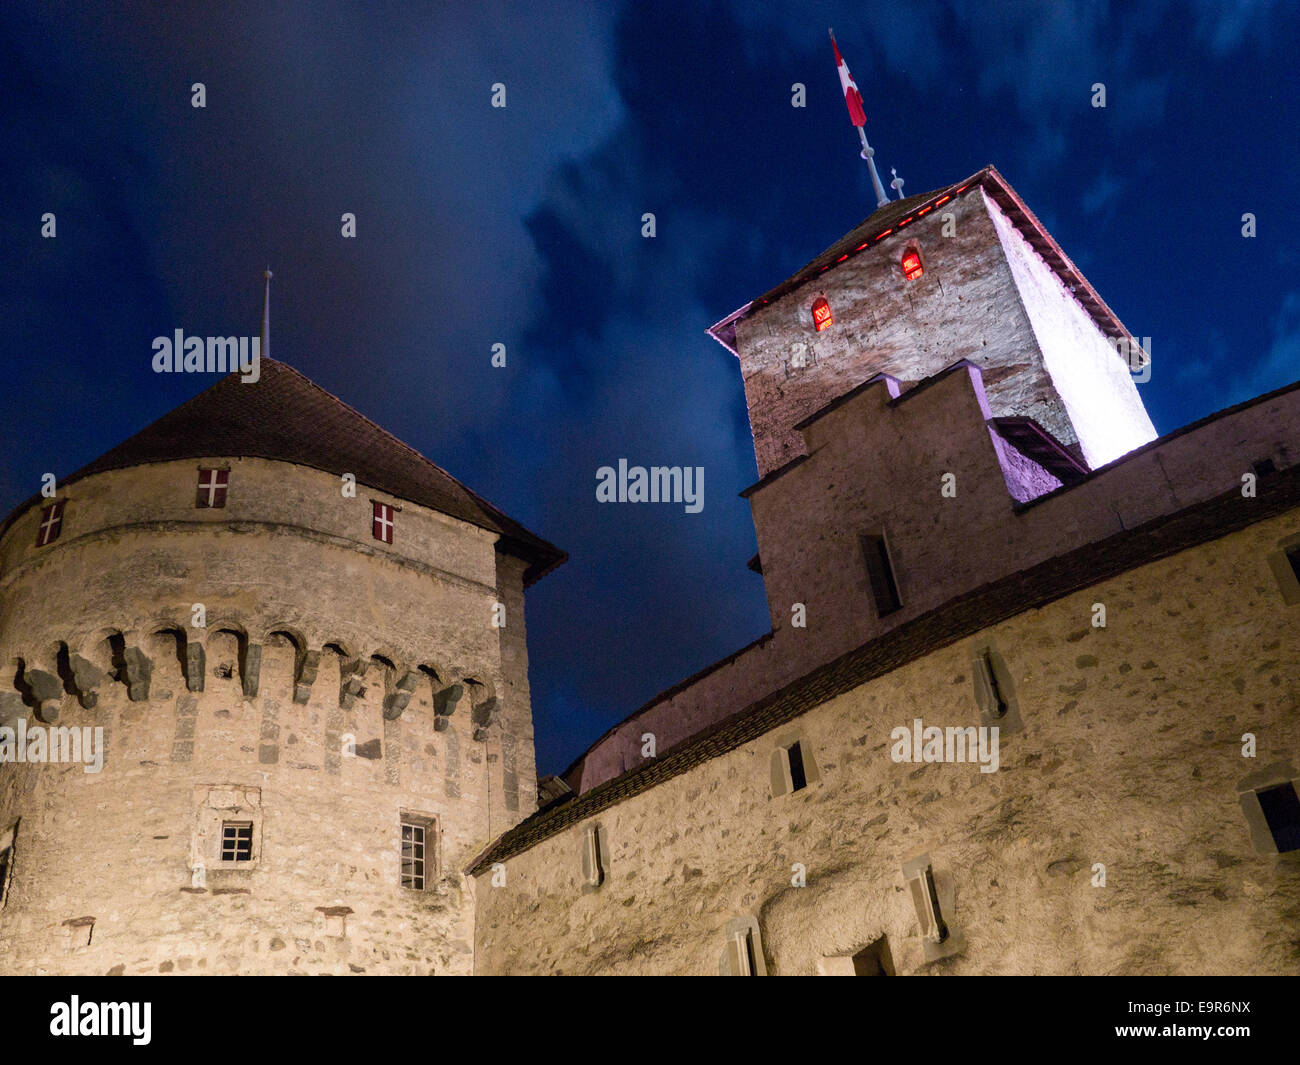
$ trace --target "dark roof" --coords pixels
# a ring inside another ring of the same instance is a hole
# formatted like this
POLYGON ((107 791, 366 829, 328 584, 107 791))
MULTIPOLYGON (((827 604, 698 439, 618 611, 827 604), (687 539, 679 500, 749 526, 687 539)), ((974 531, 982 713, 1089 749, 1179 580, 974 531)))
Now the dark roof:
MULTIPOLYGON (((502 548, 530 562, 524 582, 530 584, 568 558, 565 553, 502 513, 431 461, 286 364, 263 357, 259 381, 245 384, 237 373, 229 375, 63 480, 64 485, 93 474, 138 465, 184 459, 247 457, 289 462, 337 474, 353 473, 358 483, 501 534, 502 548)), ((0 534, 24 510, 37 500, 38 496, 17 507, 0 527, 0 534)))
POLYGON ((1127 338, 1130 334, 1056 242, 997 170, 990 164, 963 181, 922 194, 891 202, 875 211, 851 231, 787 279, 709 328, 707 332, 735 353, 735 323, 751 313, 809 282, 822 273, 882 241, 896 237, 917 220, 976 187, 982 187, 1017 227, 1028 242, 1044 259, 1093 319, 1105 336, 1127 338))
POLYGON ((1090 475, 1089 467, 1078 459, 1049 431, 1032 418, 1021 416, 1004 416, 991 419, 993 426, 1001 437, 1028 458, 1035 462, 1065 485, 1078 484, 1090 475))
POLYGON ((603 783, 567 803, 536 814, 515 826, 473 860, 468 872, 472 874, 526 850, 563 829, 747 743, 835 697, 1000 622, 1110 578, 1300 506, 1300 464, 1258 478, 1257 498, 1245 501, 1237 489, 1077 549, 971 591, 859 647, 681 743, 639 767, 603 783))

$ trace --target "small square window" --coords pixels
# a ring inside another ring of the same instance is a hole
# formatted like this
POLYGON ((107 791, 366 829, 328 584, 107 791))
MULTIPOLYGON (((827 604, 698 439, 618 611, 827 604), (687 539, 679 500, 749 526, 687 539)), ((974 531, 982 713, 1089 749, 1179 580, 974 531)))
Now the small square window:
POLYGON ((52 503, 42 509, 36 542, 36 546, 46 546, 58 538, 61 533, 63 514, 66 501, 61 500, 52 503))
POLYGON ((1288 782, 1259 790, 1256 795, 1274 842, 1279 853, 1300 850, 1300 798, 1293 783, 1288 782))
POLYGON ((374 538, 386 544, 393 544, 395 522, 393 506, 376 501, 372 501, 373 509, 372 534, 374 538))
POLYGON ((222 830, 220 857, 223 862, 232 861, 237 862, 252 861, 252 832, 253 826, 251 821, 222 821, 222 830))
POLYGON ((1285 552, 1285 556, 1294 576, 1300 582, 1300 545, 1298 545, 1285 552))
POLYGON ((199 467, 195 507, 202 509, 213 508, 224 508, 226 504, 230 471, 226 469, 206 468, 199 467))
POLYGON ((3 906, 7 898, 9 875, 13 850, 11 845, 6 845, 0 852, 0 906, 3 906))
POLYGON ((1272 458, 1266 458, 1252 462, 1254 472, 1257 477, 1262 477, 1276 472, 1276 465, 1272 458))

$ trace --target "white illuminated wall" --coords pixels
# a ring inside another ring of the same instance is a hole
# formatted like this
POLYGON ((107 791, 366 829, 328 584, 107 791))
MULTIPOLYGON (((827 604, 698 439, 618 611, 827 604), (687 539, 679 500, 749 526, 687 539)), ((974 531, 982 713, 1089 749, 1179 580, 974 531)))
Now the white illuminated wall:
POLYGON ((1156 438, 1157 433, 1145 409, 1125 359, 1113 347, 1054 272, 1033 249, 999 207, 981 190, 1042 354, 1044 364, 1074 426, 1087 463, 1095 469, 1156 438))

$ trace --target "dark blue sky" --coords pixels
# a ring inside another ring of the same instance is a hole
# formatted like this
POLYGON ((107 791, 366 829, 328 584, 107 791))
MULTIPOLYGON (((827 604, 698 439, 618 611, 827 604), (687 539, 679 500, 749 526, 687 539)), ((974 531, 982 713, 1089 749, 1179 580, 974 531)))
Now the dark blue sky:
POLYGON ((1300 82, 1294 67, 1300 8, 1293 3, 762 3, 416 3, 354 4, 55 4, 11 1, 0 7, 0 210, 5 388, 0 393, 0 511, 35 492, 42 472, 69 473, 216 379, 151 373, 152 339, 176 330, 217 335, 256 332, 262 267, 274 268, 273 351, 571 554, 571 561, 531 590, 528 616, 539 769, 557 772, 605 729, 656 693, 767 631, 762 582, 744 566, 756 547, 747 504, 735 494, 757 478, 738 365, 703 329, 800 267, 867 215, 875 203, 836 80, 826 29, 832 25, 862 92, 877 157, 919 194, 995 163, 1135 335, 1152 337, 1153 375, 1141 392, 1160 433, 1300 376, 1300 314, 1296 205, 1300 191, 1300 82), (595 470, 618 461, 705 467, 705 509, 597 504, 595 470), (357 214, 357 239, 340 236, 342 212, 357 214), (56 213, 58 238, 41 239, 40 217, 56 213), (1108 108, 1090 107, 1092 83, 1107 85, 1108 108), (207 108, 190 107, 191 83, 206 84, 207 108), (1256 213, 1258 237, 1242 239, 1241 214, 1256 213), (791 108, 791 83, 807 85, 807 107, 791 108), (489 366, 496 342, 507 344, 508 369, 489 366), (656 239, 641 238, 642 213, 656 213, 656 239), (489 106, 494 82, 506 84, 507 108, 489 106))

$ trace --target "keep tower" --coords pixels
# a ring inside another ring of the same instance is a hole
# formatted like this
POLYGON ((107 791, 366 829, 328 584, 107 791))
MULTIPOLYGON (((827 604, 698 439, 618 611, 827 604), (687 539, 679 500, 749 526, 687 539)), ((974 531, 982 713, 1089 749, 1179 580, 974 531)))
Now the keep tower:
POLYGON ((459 872, 480 848, 537 808, 523 590, 566 557, 413 450, 288 366, 264 357, 256 384, 233 374, 58 484, 55 499, 33 498, 0 525, 0 723, 28 734, 56 728, 103 731, 103 770, 89 774, 80 763, 0 763, 0 848, 5 872, 0 920, 0 971, 8 973, 467 973, 472 962, 473 898, 459 872))
POLYGON ((766 476, 806 452, 796 425, 834 400, 881 372, 898 379, 903 389, 966 358, 980 368, 993 417, 1030 417, 1090 468, 1102 466, 1157 436, 1133 382, 1146 358, 1131 335, 997 170, 989 166, 956 185, 887 203, 792 277, 724 318, 708 331, 740 360, 760 476, 766 476))

